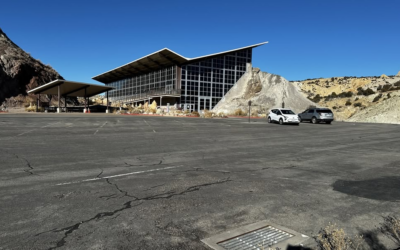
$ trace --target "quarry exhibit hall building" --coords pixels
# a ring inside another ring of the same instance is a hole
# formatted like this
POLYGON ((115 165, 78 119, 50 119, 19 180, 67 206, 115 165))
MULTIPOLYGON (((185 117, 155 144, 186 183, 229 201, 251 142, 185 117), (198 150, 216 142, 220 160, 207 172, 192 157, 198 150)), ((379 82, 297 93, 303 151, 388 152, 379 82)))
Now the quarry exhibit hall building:
POLYGON ((167 48, 160 50, 136 60, 111 70, 96 76, 92 78, 108 86, 113 88, 108 92, 108 96, 111 102, 121 104, 131 104, 136 105, 155 100, 160 106, 172 105, 176 105, 185 110, 196 111, 207 109, 211 110, 226 94, 242 76, 251 65, 252 61, 252 49, 269 42, 265 42, 249 46, 204 56, 193 58, 186 58, 167 48))

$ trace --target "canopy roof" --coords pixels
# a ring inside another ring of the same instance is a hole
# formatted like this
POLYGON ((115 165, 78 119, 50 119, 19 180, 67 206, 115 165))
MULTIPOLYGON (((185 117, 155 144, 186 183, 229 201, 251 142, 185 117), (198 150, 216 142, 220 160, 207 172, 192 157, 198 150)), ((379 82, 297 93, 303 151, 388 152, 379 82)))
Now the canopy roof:
POLYGON ((167 67, 177 65, 181 65, 208 58, 222 55, 230 53, 236 51, 260 46, 269 42, 265 42, 257 44, 227 51, 217 53, 199 57, 193 58, 188 58, 184 57, 173 51, 167 48, 160 50, 148 55, 126 64, 91 78, 103 83, 110 83, 122 79, 136 75, 144 74, 153 71, 167 67))
POLYGON ((60 92, 61 96, 88 97, 96 95, 115 88, 111 87, 94 84, 84 83, 57 79, 51 82, 38 87, 27 92, 29 93, 36 94, 45 94, 58 95, 58 86, 60 86, 60 92), (85 88, 86 90, 86 96, 85 93, 85 88))

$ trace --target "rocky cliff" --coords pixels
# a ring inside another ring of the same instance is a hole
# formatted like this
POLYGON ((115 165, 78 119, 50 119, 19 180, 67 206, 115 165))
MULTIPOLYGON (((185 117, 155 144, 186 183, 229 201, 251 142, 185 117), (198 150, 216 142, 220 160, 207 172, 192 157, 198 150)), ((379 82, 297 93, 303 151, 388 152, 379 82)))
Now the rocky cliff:
POLYGON ((45 65, 32 57, 9 39, 5 33, 0 28, 0 104, 7 98, 14 97, 19 95, 26 96, 28 90, 32 89, 56 79, 64 79, 53 68, 48 65, 45 65))
POLYGON ((234 114, 236 110, 240 109, 247 113, 248 107, 248 101, 252 101, 252 115, 262 114, 266 114, 271 108, 281 108, 284 102, 284 106, 291 109, 296 112, 304 111, 308 107, 315 104, 304 96, 297 85, 292 83, 280 76, 261 71, 257 68, 253 68, 246 72, 218 104, 214 107, 213 112, 216 113, 234 114))

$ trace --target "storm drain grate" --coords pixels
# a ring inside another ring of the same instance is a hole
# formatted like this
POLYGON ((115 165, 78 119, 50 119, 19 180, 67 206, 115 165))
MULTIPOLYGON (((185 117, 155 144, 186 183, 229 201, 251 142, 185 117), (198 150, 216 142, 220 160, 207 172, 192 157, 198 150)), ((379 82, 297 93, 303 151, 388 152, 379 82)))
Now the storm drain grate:
POLYGON ((242 250, 249 249, 264 249, 261 247, 269 247, 294 236, 294 235, 281 230, 271 226, 266 226, 244 234, 236 236, 227 240, 222 241, 217 243, 217 244, 225 249, 230 250, 234 250, 238 249, 242 250))

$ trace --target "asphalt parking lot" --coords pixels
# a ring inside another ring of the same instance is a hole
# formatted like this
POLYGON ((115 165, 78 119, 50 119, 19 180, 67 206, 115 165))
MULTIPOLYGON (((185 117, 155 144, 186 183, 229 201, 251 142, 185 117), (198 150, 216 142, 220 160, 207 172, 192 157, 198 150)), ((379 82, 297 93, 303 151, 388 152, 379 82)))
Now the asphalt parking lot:
MULTIPOLYGON (((209 249, 200 240, 219 233, 262 220, 267 220, 312 237, 331 221, 352 234, 374 234, 384 215, 398 215, 400 202, 400 125, 335 122, 331 125, 303 123, 299 126, 268 124, 265 119, 256 119, 249 124, 246 119, 214 119, 130 116, 98 114, 0 114, 0 249, 209 249)), ((391 244, 385 238, 377 237, 376 243, 391 244)))

